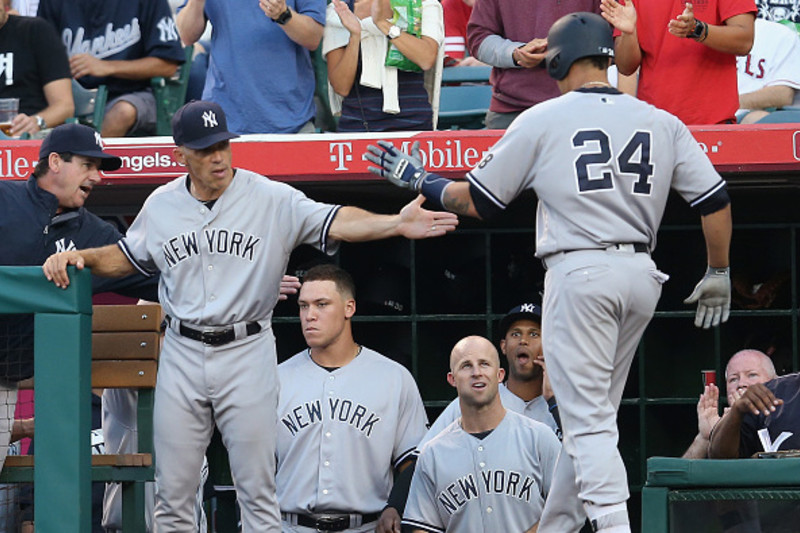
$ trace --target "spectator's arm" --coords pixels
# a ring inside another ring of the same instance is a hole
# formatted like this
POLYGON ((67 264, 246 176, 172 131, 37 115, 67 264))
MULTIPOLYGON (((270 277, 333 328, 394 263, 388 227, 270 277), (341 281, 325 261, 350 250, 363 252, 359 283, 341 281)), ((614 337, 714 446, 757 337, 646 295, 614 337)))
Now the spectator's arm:
POLYGON ((324 30, 324 26, 316 21, 312 17, 295 12, 293 12, 292 18, 281 27, 290 39, 299 45, 311 51, 316 50, 320 44, 324 30))
POLYGON ((349 39, 346 46, 331 50, 325 55, 329 83, 336 93, 344 97, 349 94, 355 82, 360 49, 361 31, 361 23, 358 17, 343 0, 332 0, 332 5, 344 27, 349 33, 349 39))
POLYGON ((622 5, 614 0, 601 0, 601 15, 620 33, 615 39, 615 61, 620 74, 628 76, 634 74, 641 64, 642 58, 641 48, 639 44, 636 24, 637 14, 632 1, 622 5))
POLYGON ((764 109, 772 107, 778 108, 791 105, 793 101, 796 90, 791 87, 783 85, 775 85, 764 87, 752 92, 739 95, 739 107, 742 109, 764 109))
POLYGON ((205 0, 188 0, 177 14, 176 19, 176 24, 182 43, 185 45, 193 44, 199 40, 205 30, 207 20, 205 19, 204 10, 205 0))
MULTIPOLYGON (((699 18, 701 22, 708 24, 704 36, 698 39, 702 44, 720 52, 727 53, 739 56, 747 55, 753 46, 755 16, 752 12, 732 16, 724 21, 722 25, 711 25, 699 18)), ((694 15, 693 9, 690 3, 687 3, 683 13, 669 22, 668 31, 673 35, 679 38, 686 38, 695 28, 697 20, 694 15)))
POLYGON ((719 420, 718 407, 718 401, 719 391, 716 385, 711 384, 706 387, 697 404, 698 428, 698 433, 690 446, 683 455, 682 458, 693 459, 700 459, 708 457, 708 449, 712 430, 719 420))
POLYGON ((734 402, 730 409, 720 420, 712 432, 709 453, 709 458, 738 458, 740 454, 741 431, 742 423, 745 414, 750 413, 757 416, 761 414, 766 416, 775 411, 776 406, 783 404, 783 400, 776 398, 771 390, 761 383, 750 385, 742 396, 734 402))
MULTIPOLYGON (((402 30, 399 36, 391 41, 404 56, 424 70, 430 70, 434 65, 436 61, 439 46, 437 42, 433 39, 424 35, 418 38, 402 30)), ((391 24, 388 20, 380 19, 374 23, 384 34, 388 34, 391 24)))
POLYGON ((37 114, 45 120, 49 128, 62 124, 68 118, 74 115, 74 103, 71 85, 71 80, 67 78, 62 78, 45 84, 43 88, 45 96, 48 106, 37 114))
POLYGON ((150 56, 132 60, 102 60, 85 53, 70 57, 70 65, 73 77, 80 78, 89 75, 100 77, 114 77, 122 79, 146 79, 159 76, 170 77, 177 71, 178 62, 150 56))
POLYGON ((15 419, 13 425, 9 442, 15 442, 24 438, 33 438, 35 429, 35 418, 27 418, 25 419, 15 419))

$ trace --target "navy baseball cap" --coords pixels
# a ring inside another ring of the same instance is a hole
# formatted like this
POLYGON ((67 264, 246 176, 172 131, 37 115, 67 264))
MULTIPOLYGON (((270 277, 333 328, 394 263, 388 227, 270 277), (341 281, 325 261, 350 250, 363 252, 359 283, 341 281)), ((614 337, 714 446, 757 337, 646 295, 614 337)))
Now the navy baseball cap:
POLYGON ((101 159, 100 170, 107 171, 114 171, 120 168, 122 163, 120 158, 103 151, 104 146, 101 135, 91 127, 75 123, 56 126, 45 138, 40 146, 39 159, 45 159, 52 153, 67 153, 101 159))
POLYGON ((172 119, 173 140, 177 146, 185 146, 192 149, 204 149, 219 142, 239 137, 240 136, 228 131, 225 113, 219 105, 213 102, 193 100, 180 108, 174 115, 172 119))
POLYGON ((541 307, 534 303, 523 303, 513 308, 501 319, 499 329, 499 334, 501 338, 504 338, 511 325, 517 320, 526 319, 534 321, 541 325, 542 311, 541 307))

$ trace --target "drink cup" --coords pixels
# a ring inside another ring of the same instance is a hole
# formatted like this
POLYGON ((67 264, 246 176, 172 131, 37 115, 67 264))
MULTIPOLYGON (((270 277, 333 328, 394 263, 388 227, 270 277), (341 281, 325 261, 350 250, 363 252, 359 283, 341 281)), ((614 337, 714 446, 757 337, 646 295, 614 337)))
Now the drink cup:
POLYGON ((18 113, 19 105, 19 98, 0 98, 0 129, 6 136, 11 136, 11 122, 18 113))
POLYGON ((712 384, 716 384, 716 370, 702 370, 701 373, 702 373, 703 383, 704 387, 712 384))

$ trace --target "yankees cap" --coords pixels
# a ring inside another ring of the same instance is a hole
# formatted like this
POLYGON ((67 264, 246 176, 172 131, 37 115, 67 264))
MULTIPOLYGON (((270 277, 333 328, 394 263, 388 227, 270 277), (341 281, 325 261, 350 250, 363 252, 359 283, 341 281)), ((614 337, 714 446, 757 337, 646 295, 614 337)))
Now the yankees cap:
POLYGON ((67 153, 101 159, 100 170, 107 171, 114 171, 119 169, 122 163, 120 158, 103 151, 104 146, 102 138, 98 132, 89 126, 75 123, 56 126, 45 138, 40 146, 39 159, 45 159, 52 153, 67 153))
POLYGON ((542 310, 540 306, 534 303, 523 303, 513 308, 500 320, 499 331, 500 338, 504 338, 508 330, 515 321, 522 319, 529 319, 541 324, 542 310))
POLYGON ((204 149, 219 142, 239 137, 240 136, 228 131, 226 117, 221 107, 214 102, 193 100, 180 108, 174 115, 172 119, 173 140, 177 146, 185 146, 192 149, 204 149))

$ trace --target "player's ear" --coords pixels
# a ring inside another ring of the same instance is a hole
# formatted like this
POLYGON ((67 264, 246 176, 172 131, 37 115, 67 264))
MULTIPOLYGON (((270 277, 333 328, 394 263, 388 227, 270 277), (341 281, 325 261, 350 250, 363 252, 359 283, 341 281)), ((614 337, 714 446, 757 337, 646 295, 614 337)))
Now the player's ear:
POLYGON ((452 372, 448 372, 447 375, 447 380, 449 384, 453 387, 456 387, 455 380, 452 372))
POLYGON ((346 319, 350 319, 355 314, 356 310, 356 304, 355 300, 351 298, 345 301, 345 315, 346 319))
POLYGON ((182 165, 185 165, 185 158, 182 150, 180 146, 178 146, 174 148, 173 153, 174 158, 176 162, 182 165))
POLYGON ((505 348, 506 345, 505 338, 504 338, 500 340, 500 348, 501 352, 503 355, 507 355, 505 348))
POLYGON ((501 367, 498 370, 498 383, 502 383, 504 381, 505 375, 505 369, 501 367))

